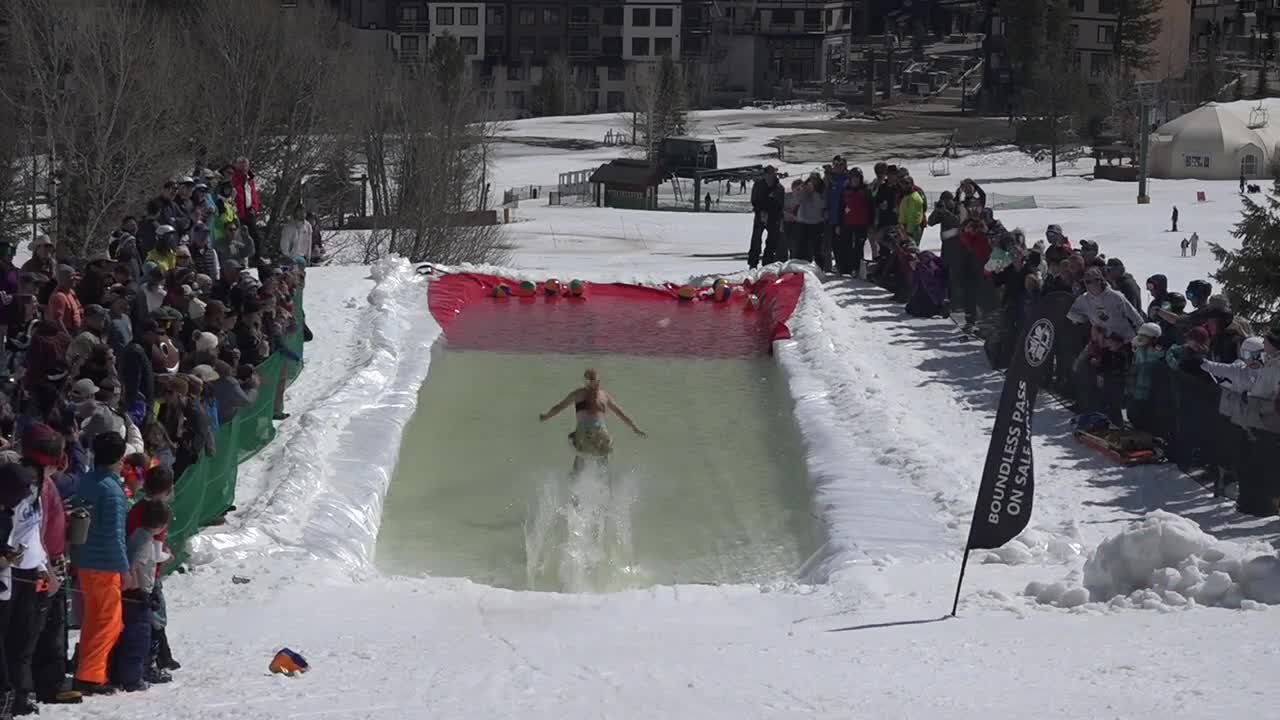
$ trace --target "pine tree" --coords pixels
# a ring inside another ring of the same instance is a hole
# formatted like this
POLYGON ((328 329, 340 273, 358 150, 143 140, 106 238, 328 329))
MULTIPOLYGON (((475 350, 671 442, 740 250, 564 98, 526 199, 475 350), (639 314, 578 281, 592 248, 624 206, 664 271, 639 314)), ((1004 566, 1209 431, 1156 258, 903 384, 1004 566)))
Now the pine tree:
POLYGON ((1117 15, 1113 44, 1113 52, 1121 68, 1126 71, 1150 69, 1156 58, 1156 53, 1153 46, 1160 34, 1162 23, 1159 14, 1165 0, 1116 0, 1117 15))
POLYGON ((1242 241, 1240 250, 1228 250, 1213 242, 1209 246, 1221 267, 1213 276, 1222 286, 1236 313, 1256 323, 1272 324, 1280 321, 1280 202, 1275 195, 1268 196, 1264 205, 1256 202, 1246 195, 1241 218, 1231 234, 1242 241))
POLYGON ((533 105, 532 110, 535 115, 550 116, 569 114, 570 69, 563 57, 556 55, 551 58, 543 68, 541 78, 533 93, 533 105))
POLYGON ((1051 174, 1056 178, 1058 160, 1076 157, 1081 147, 1075 127, 1084 123, 1091 105, 1086 84, 1072 63, 1073 43, 1068 31, 1070 10, 1067 0, 1047 0, 1041 7, 1042 15, 1035 18, 1042 30, 1038 37, 1026 43, 1024 66, 1015 68, 1022 78, 1021 101, 1019 107, 1021 118, 1015 130, 1015 142, 1020 149, 1038 160, 1048 159, 1052 162, 1051 174))
POLYGON ((684 81, 679 67, 670 55, 665 55, 659 60, 654 81, 655 85, 654 114, 650 127, 650 133, 655 142, 666 138, 685 134, 688 124, 687 105, 684 81))

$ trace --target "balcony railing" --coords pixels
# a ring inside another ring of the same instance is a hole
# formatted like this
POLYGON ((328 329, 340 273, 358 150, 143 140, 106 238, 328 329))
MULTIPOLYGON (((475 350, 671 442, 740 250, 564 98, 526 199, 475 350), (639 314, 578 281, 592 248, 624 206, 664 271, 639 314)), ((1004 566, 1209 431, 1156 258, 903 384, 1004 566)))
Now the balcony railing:
POLYGON ((598 32, 601 24, 588 18, 570 18, 568 21, 568 27, 572 30, 577 30, 591 32, 598 32))
POLYGON ((418 64, 422 62, 423 56, 421 50, 398 50, 395 54, 397 62, 404 64, 418 64))
POLYGON ((414 20, 402 19, 397 21, 396 28, 399 33, 425 33, 429 31, 429 23, 425 20, 414 20))

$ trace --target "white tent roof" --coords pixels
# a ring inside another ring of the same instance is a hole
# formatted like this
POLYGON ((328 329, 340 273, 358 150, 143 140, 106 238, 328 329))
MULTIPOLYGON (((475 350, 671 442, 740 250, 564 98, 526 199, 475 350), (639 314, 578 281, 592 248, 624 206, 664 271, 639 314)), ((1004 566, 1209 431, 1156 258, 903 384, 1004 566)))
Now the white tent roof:
MULTIPOLYGON (((1239 110, 1227 105, 1220 105, 1215 102, 1210 102, 1178 118, 1173 119, 1156 129, 1156 135, 1172 138, 1175 142, 1192 143, 1198 147, 1223 151, 1233 151, 1245 145, 1255 145, 1271 151, 1276 145, 1273 135, 1269 127, 1255 128, 1248 127, 1249 110, 1244 110, 1244 119, 1240 118, 1239 110)), ((1237 101, 1230 105, 1239 105, 1237 101)))
MULTIPOLYGON (((1159 127, 1154 133, 1161 138, 1168 137, 1180 143, 1190 143, 1202 148, 1229 152, 1248 144, 1270 151, 1276 147, 1280 134, 1271 124, 1255 128, 1248 127, 1252 112, 1257 106, 1256 102, 1242 101, 1226 104, 1208 103, 1159 127)), ((1275 122, 1280 126, 1280 103, 1277 103, 1274 112, 1275 122)))

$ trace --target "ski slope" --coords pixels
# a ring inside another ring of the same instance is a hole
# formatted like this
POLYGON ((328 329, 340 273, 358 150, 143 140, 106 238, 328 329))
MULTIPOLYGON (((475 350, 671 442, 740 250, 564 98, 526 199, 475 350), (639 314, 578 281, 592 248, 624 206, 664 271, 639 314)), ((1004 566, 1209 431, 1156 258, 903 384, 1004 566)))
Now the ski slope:
MULTIPOLYGON (((1080 585, 1090 553, 1153 510, 1168 509, 1228 543, 1228 558, 1275 554, 1277 521, 1246 519, 1170 468, 1118 469, 1065 436, 1066 412, 1043 402, 1036 416, 1038 492, 1031 528, 1001 551, 973 555, 956 619, 946 619, 1001 378, 989 372, 981 350, 945 321, 909 319, 881 290, 856 281, 808 278, 792 330, 776 352, 794 397, 818 511, 830 532, 822 583, 813 585, 657 587, 605 595, 526 593, 484 587, 461 579, 384 577, 373 568, 378 523, 401 430, 411 414, 439 330, 426 311, 426 282, 403 263, 310 269, 305 307, 317 340, 307 346, 307 368, 286 397, 291 414, 277 442, 245 466, 234 516, 196 541, 192 571, 167 581, 171 641, 184 667, 169 686, 45 710, 45 718, 228 718, 1013 718, 1264 717, 1280 698, 1274 679, 1280 612, 1252 602, 1247 610, 1099 599, 1067 609, 1022 595, 1029 583, 1080 585), (283 645, 304 653, 314 669, 296 680, 267 674, 269 657, 283 645)), ((1139 278, 1161 271, 1176 289, 1213 271, 1208 242, 1225 242, 1241 207, 1233 183, 1152 182, 1150 206, 1133 204, 1134 187, 1069 176, 1048 180, 1046 167, 1005 152, 953 161, 951 178, 930 178, 927 161, 906 161, 927 191, 952 190, 962 176, 977 177, 988 191, 1037 196, 1041 209, 998 214, 1033 237, 1057 222, 1073 240, 1094 239, 1139 278), (1203 239, 1199 257, 1179 258, 1180 234, 1165 232, 1173 203, 1181 209, 1180 229, 1203 239)), ((744 275, 748 217, 545 206, 545 201, 523 204, 509 229, 515 277, 647 282, 744 275)), ((603 153, 499 146, 495 172, 511 185, 555 183, 557 172, 589 166, 603 153)), ((736 111, 700 117, 700 122, 735 126, 721 158, 764 157, 785 113, 736 111)), ((517 136, 597 138, 620 123, 616 116, 515 121, 504 132, 517 136)), ((856 148, 835 148, 863 165, 856 148)))

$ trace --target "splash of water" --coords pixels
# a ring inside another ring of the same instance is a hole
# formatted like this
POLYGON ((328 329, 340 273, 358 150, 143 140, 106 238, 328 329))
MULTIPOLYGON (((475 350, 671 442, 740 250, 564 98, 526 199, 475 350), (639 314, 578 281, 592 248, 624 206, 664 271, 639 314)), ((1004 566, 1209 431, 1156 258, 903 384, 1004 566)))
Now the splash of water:
POLYGON ((571 592, 608 592, 644 585, 632 540, 632 509, 636 500, 638 486, 636 472, 612 473, 602 468, 590 467, 574 479, 548 478, 539 486, 526 515, 525 540, 527 581, 529 589, 571 592))

